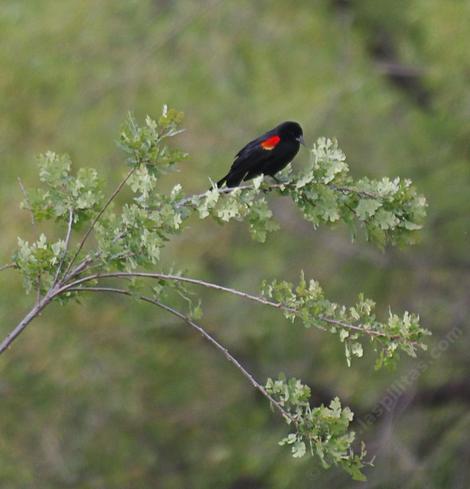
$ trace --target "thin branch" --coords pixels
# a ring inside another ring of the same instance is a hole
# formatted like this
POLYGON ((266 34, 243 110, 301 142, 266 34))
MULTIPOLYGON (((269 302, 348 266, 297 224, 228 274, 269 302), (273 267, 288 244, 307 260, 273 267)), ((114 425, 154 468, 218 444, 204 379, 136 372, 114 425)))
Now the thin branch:
POLYGON ((105 204, 95 217, 87 231, 81 241, 77 250, 64 273, 65 277, 67 275, 82 249, 89 236, 93 230, 96 224, 106 210, 117 195, 121 190, 131 176, 135 171, 137 167, 132 167, 126 176, 117 187, 105 204))
POLYGON ((62 281, 62 284, 65 283, 71 279, 75 277, 81 273, 93 262, 94 258, 90 256, 86 256, 74 269, 67 274, 64 273, 62 281))
MULTIPOLYGON (((222 194, 229 193, 237 189, 243 190, 250 189, 254 189, 254 186, 250 184, 244 184, 246 185, 241 185, 237 187, 228 187, 218 188, 218 193, 222 194)), ((194 199, 202 198, 206 193, 205 191, 204 193, 194 194, 190 196, 184 198, 177 202, 177 207, 182 207, 189 203, 194 199)), ((280 188, 281 184, 273 184, 268 190, 274 189, 276 188, 280 188)))
MULTIPOLYGON (((355 194, 364 198, 377 199, 381 198, 380 196, 370 192, 358 190, 350 187, 341 186, 337 186, 333 184, 327 184, 326 186, 338 192, 345 194, 355 194)), ((274 183, 262 189, 268 192, 277 189, 281 190, 295 187, 295 182, 280 182, 278 183, 274 183)), ((254 186, 250 184, 244 184, 237 187, 227 187, 217 188, 218 192, 222 194, 229 193, 238 189, 243 190, 254 189, 254 186)), ((184 198, 177 202, 177 207, 182 207, 189 203, 194 199, 202 198, 206 192, 198 194, 196 194, 184 198)))
POLYGON ((7 264, 0 267, 0 272, 10 269, 16 268, 16 264, 14 263, 9 263, 11 264, 7 264))
POLYGON ((37 276, 36 283, 36 305, 40 303, 41 299, 41 287, 42 281, 41 274, 40 272, 37 276))
POLYGON ((30 203, 27 192, 26 191, 21 179, 18 176, 18 183, 23 194, 25 201, 26 205, 28 206, 27 208, 30 212, 31 213, 31 217, 32 225, 35 226, 36 224, 33 212, 32 211, 30 203))
MULTIPOLYGON (((258 391, 271 402, 271 403, 282 415, 287 420, 296 424, 296 420, 285 410, 279 402, 275 400, 244 366, 217 340, 200 325, 187 316, 173 308, 150 297, 138 295, 137 298, 143 301, 154 305, 163 309, 173 315, 179 318, 196 330, 219 350, 223 353, 226 358, 241 371, 241 372, 258 391)), ((67 290, 82 292, 106 292, 120 294, 128 296, 133 296, 133 294, 127 290, 109 287, 72 287, 67 290)))
POLYGON ((380 199, 382 197, 381 196, 370 192, 364 191, 359 190, 348 187, 341 186, 337 186, 333 184, 328 184, 327 186, 336 191, 340 192, 344 194, 350 194, 352 193, 364 198, 376 199, 380 199))
MULTIPOLYGON (((92 265, 93 262, 99 258, 103 251, 95 251, 94 255, 85 257, 77 266, 74 270, 71 271, 68 275, 64 277, 63 282, 64 283, 82 273, 85 269, 90 270, 101 265, 99 263, 92 265)), ((116 235, 113 239, 111 243, 113 244, 126 235, 126 231, 122 231, 116 235)), ((116 255, 110 258, 115 259, 120 256, 116 255)))
POLYGON ((71 207, 69 210, 69 217, 67 230, 64 249, 61 260, 57 269, 53 283, 53 287, 56 285, 59 279, 60 273, 67 255, 71 237, 73 221, 74 215, 73 210, 71 207))
POLYGON ((90 281, 105 278, 121 278, 134 277, 149 278, 184 282, 206 287, 226 292, 260 303, 278 308, 285 309, 293 312, 297 311, 293 308, 289 308, 280 303, 276 303, 262 297, 256 296, 234 289, 197 279, 176 275, 166 274, 154 272, 111 272, 107 273, 96 273, 79 279, 69 284, 64 285, 59 291, 60 294, 63 291, 90 281))
MULTIPOLYGON (((111 272, 109 273, 97 273, 82 278, 62 287, 58 293, 62 292, 69 289, 90 281, 107 278, 125 278, 134 277, 149 278, 163 280, 179 281, 225 292, 265 305, 278 309, 296 314, 299 313, 297 309, 285 305, 279 302, 272 301, 263 297, 257 296, 235 289, 197 279, 176 275, 146 272, 111 272)), ((377 331, 323 316, 319 316, 319 320, 338 326, 365 334, 371 336, 382 337, 392 339, 401 339, 399 335, 390 335, 377 331)))
POLYGON ((41 312, 53 299, 55 295, 47 293, 39 302, 37 302, 31 310, 17 325, 5 338, 0 344, 0 354, 7 350, 14 340, 19 336, 32 320, 36 318, 41 312))
POLYGON ((266 390, 242 364, 228 351, 228 349, 221 344, 200 325, 178 311, 160 302, 150 298, 142 297, 142 300, 153 304, 178 317, 194 328, 200 333, 218 349, 222 352, 227 359, 239 369, 242 373, 258 391, 270 401, 286 419, 296 424, 296 420, 282 407, 280 403, 273 398, 266 390))

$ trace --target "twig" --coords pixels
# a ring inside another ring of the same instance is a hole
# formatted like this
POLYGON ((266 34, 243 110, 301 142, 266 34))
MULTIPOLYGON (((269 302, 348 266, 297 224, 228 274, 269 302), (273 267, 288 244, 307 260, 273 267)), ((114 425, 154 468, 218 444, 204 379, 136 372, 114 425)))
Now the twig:
MULTIPOLYGON (((93 256, 87 256, 67 275, 63 277, 62 283, 66 283, 73 278, 81 274, 85 269, 88 271, 101 265, 99 263, 92 265, 93 262, 99 258, 102 253, 101 251, 96 251, 93 256)), ((114 243, 120 239, 125 235, 125 232, 121 232, 113 238, 112 243, 114 243)), ((110 258, 116 258, 116 256, 110 258)))
POLYGON ((62 281, 62 283, 64 283, 83 272, 93 261, 98 255, 98 253, 94 255, 96 256, 87 256, 71 271, 67 274, 64 273, 64 277, 62 281))
MULTIPOLYGON (((65 285, 57 292, 60 293, 71 288, 76 287, 89 281, 107 278, 123 278, 136 277, 185 282, 229 293, 267 306, 297 314, 298 310, 292 307, 287 306, 279 302, 272 301, 263 297, 257 296, 235 289, 197 279, 176 275, 166 274, 154 272, 112 272, 108 273, 98 273, 87 276, 65 285)), ((318 319, 324 322, 362 333, 371 336, 382 337, 392 339, 401 339, 399 335, 390 336, 385 333, 371 329, 366 328, 331 318, 320 316, 318 319)))
MULTIPOLYGON (((205 338, 217 348, 232 364, 236 366, 255 388, 275 406, 285 419, 295 424, 297 424, 295 419, 285 410, 279 402, 275 400, 244 366, 217 340, 200 325, 187 316, 173 308, 150 297, 140 295, 136 298, 159 307, 179 318, 195 329, 205 338)), ((120 294, 130 296, 134 295, 127 290, 110 287, 70 287, 68 291, 85 292, 106 292, 120 294)))
MULTIPOLYGON (((343 193, 350 194, 352 193, 364 198, 376 199, 380 199, 380 196, 370 192, 358 190, 350 187, 341 186, 337 186, 333 184, 327 184, 326 186, 338 192, 343 193)), ((295 187, 295 182, 282 182, 278 183, 275 183, 268 186, 264 187, 265 192, 277 189, 281 190, 295 187)), ((246 184, 236 187, 223 187, 217 189, 220 194, 230 193, 238 189, 243 190, 254 189, 254 186, 250 184, 246 184)), ((202 198, 206 193, 207 192, 196 194, 184 198, 177 202, 177 207, 183 206, 189 203, 194 199, 202 198)))
MULTIPOLYGON (((176 275, 166 274, 155 272, 111 272, 107 273, 96 273, 79 279, 63 286, 59 291, 60 294, 63 291, 90 281, 105 278, 119 278, 134 277, 149 278, 165 280, 179 281, 202 286, 230 293, 251 300, 278 308, 283 308, 282 303, 276 303, 262 297, 256 296, 234 289, 197 279, 176 275)), ((286 307, 285 308, 295 313, 295 309, 286 307)))
POLYGON ((12 343, 17 338, 33 319, 37 317, 44 308, 52 301, 55 296, 49 292, 38 302, 34 306, 31 310, 17 325, 5 338, 0 344, 0 354, 7 350, 12 343))
POLYGON ((103 214, 120 191, 126 183, 131 176, 135 171, 137 167, 132 167, 126 176, 121 182, 109 198, 105 204, 95 217, 80 243, 77 250, 69 264, 64 272, 64 276, 66 276, 70 270, 73 264, 78 256, 89 236, 93 230, 96 224, 103 214))
MULTIPOLYGON (((250 189, 254 189, 254 186, 250 184, 246 184, 236 187, 225 187, 216 189, 220 195, 221 194, 230 193, 238 189, 243 190, 250 189)), ((204 193, 194 194, 184 198, 177 202, 177 207, 182 207, 189 203, 194 199, 202 198, 207 192, 202 192, 204 193)), ((282 185, 279 184, 274 184, 269 187, 269 190, 278 188, 282 185)))
POLYGON ((23 185, 22 181, 18 176, 18 183, 23 194, 25 201, 26 205, 28 206, 27 208, 30 212, 31 213, 31 217, 32 225, 35 226, 36 224, 33 212, 32 211, 29 199, 26 191, 24 186, 23 185))
POLYGON ((42 281, 41 274, 40 272, 37 276, 36 283, 36 305, 40 303, 41 299, 41 287, 42 281))
POLYGON ((7 264, 0 267, 0 272, 10 269, 16 268, 16 264, 14 263, 9 263, 11 264, 7 264))
POLYGON ((382 197, 380 196, 370 192, 364 191, 359 190, 348 187, 341 186, 337 186, 333 184, 327 184, 329 185, 327 186, 336 191, 347 194, 353 193, 360 196, 360 197, 374 199, 379 199, 382 197))
POLYGON ((69 210, 69 217, 67 231, 65 241, 64 250, 62 255, 61 260, 58 266, 53 283, 53 287, 56 285, 59 279, 60 273, 67 255, 71 237, 73 221, 74 215, 73 210, 71 207, 69 210))

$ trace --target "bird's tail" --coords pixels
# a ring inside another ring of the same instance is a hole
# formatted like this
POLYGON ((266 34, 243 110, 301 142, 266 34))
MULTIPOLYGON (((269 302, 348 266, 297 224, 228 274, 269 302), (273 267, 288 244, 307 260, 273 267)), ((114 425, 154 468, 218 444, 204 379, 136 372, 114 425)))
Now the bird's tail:
MULTIPOLYGON (((223 178, 216 182, 216 187, 218 188, 222 187, 225 183, 227 187, 231 188, 239 186, 243 179, 245 175, 241 173, 228 173, 228 174, 223 177, 223 178)), ((212 186, 211 188, 208 190, 212 190, 212 186)))

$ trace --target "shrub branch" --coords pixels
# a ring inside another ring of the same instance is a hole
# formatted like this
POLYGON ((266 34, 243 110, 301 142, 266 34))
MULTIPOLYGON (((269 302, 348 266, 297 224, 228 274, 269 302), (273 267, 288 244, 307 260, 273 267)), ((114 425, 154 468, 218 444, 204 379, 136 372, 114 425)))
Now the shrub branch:
MULTIPOLYGON (((299 312, 296 308, 288 306, 280 302, 275 302, 265 298, 232 288, 198 279, 177 275, 168 274, 156 272, 111 272, 109 273, 97 273, 83 277, 63 286, 58 292, 59 293, 72 290, 76 290, 79 285, 92 281, 110 278, 146 278, 172 281, 188 283, 232 294, 257 303, 268 306, 295 314, 299 312)), ((382 337, 393 340, 398 340, 402 339, 400 335, 392 335, 379 331, 373 330, 332 318, 319 315, 318 317, 321 321, 370 336, 375 336, 382 337)), ((410 343, 415 345, 415 342, 410 343)))
POLYGON ((29 324, 55 299, 62 304, 84 292, 120 294, 151 304, 177 317, 199 333, 226 357, 296 430, 280 442, 289 446, 294 457, 302 457, 309 446, 311 454, 317 454, 324 466, 339 465, 356 479, 363 479, 365 448, 358 453, 353 450, 354 433, 348 430, 354 414, 336 398, 328 406, 310 407, 310 389, 296 379, 269 379, 265 387, 211 334, 197 320, 201 306, 194 306, 186 287, 192 285, 227 293, 281 311, 288 320, 299 320, 307 327, 314 326, 339 335, 349 364, 351 356, 361 357, 363 353, 360 335, 368 337, 379 354, 379 366, 397 360, 399 350, 415 357, 418 348, 425 349, 422 339, 428 332, 420 326, 418 316, 405 312, 401 318, 391 312, 387 322, 382 323, 375 318, 373 302, 360 294, 358 302, 350 307, 339 305, 327 299, 318 283, 313 280, 307 282, 302 273, 298 285, 283 281, 263 282, 260 296, 207 281, 174 273, 139 271, 160 268, 160 252, 171 238, 182 231, 184 223, 195 214, 201 219, 210 217, 223 224, 233 220, 247 220, 252 238, 264 242, 268 234, 278 228, 264 194, 273 191, 290 198, 313 227, 343 222, 355 233, 357 228, 364 229, 367 238, 379 245, 412 244, 425 216, 426 202, 409 180, 383 178, 378 180, 352 178, 343 153, 335 140, 320 138, 310 150, 311 158, 308 166, 295 175, 289 166, 275 183, 263 182, 262 176, 236 188, 212 188, 204 193, 185 196, 179 184, 166 194, 158 191, 157 180, 187 156, 166 143, 166 139, 180 134, 182 114, 165 106, 158 121, 147 117, 142 127, 130 116, 120 136, 120 145, 125 152, 129 172, 105 201, 97 170, 82 168, 72 175, 70 157, 49 152, 39 157, 39 178, 43 186, 29 195, 19 182, 25 199, 23 206, 31 212, 33 225, 49 220, 66 224, 65 239, 50 243, 44 233, 33 244, 19 238, 13 263, 0 267, 0 272, 14 268, 21 273, 26 293, 36 290, 36 304, 0 343, 0 354, 4 353, 29 324), (170 306, 161 298, 171 292, 188 303, 190 312, 186 314, 170 306), (127 183, 134 195, 115 213, 109 207, 127 183), (153 296, 143 295, 133 288, 135 279, 152 279, 153 296), (71 246, 73 229, 77 223, 89 223, 76 248, 71 246), (128 289, 108 286, 103 280, 132 279, 132 286, 128 289), (93 232, 97 242, 95 250, 84 251, 85 245, 93 232))

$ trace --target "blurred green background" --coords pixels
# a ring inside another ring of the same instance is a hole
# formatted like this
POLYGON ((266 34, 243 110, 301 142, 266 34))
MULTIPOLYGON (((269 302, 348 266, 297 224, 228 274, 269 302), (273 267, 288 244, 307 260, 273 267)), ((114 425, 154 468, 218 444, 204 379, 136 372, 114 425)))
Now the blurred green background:
MULTIPOLYGON (((162 266, 186 268, 190 274, 256 293, 262 278, 297 278, 300 269, 320 281, 332 299, 349 304, 361 290, 376 300, 381 314, 408 309, 421 315, 423 325, 432 330, 431 351, 418 362, 404 358, 397 371, 374 371, 371 351, 347 369, 341 345, 326 333, 294 327, 274 312, 222 295, 203 293, 204 324, 263 381, 281 370, 310 384, 315 402, 326 402, 338 394, 363 422, 356 424, 376 460, 367 483, 354 483, 339 470, 323 471, 311 457, 296 461, 276 442, 287 432, 283 422, 225 359, 184 325, 152 308, 109 297, 85 298, 83 306, 51 306, 0 360, 0 488, 72 488, 265 489, 326 487, 405 488, 467 488, 470 477, 470 340, 467 331, 470 308, 470 55, 470 3, 466 0, 361 0, 234 1, 146 0, 57 1, 3 0, 0 12, 0 259, 7 264, 16 244, 16 236, 34 237, 29 215, 20 209, 19 176, 27 187, 37 184, 35 155, 49 149, 70 154, 76 166, 96 166, 115 185, 125 170, 115 142, 127 111, 157 116, 164 102, 185 112, 188 131, 177 138, 190 157, 177 174, 162 182, 162 189, 178 179, 188 192, 206 190, 209 178, 221 178, 235 153, 247 140, 285 119, 299 120, 310 143, 321 135, 337 137, 355 176, 399 176, 412 178, 429 200, 429 217, 420 243, 412 249, 379 251, 362 240, 352 243, 345 228, 314 231, 284 199, 272 199, 272 206, 283 227, 263 245, 250 241, 246 225, 196 222, 165 251, 162 266), (385 402, 391 406, 380 415, 371 415, 385 402)), ((14 271, 0 273, 0 333, 4 336, 30 304, 14 271)), ((294 165, 303 165, 309 156, 301 151, 294 165)))

